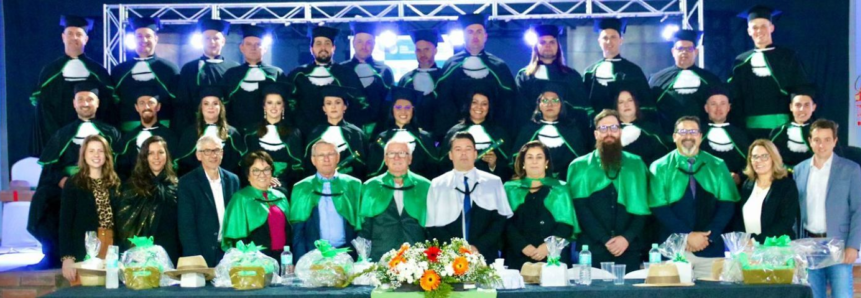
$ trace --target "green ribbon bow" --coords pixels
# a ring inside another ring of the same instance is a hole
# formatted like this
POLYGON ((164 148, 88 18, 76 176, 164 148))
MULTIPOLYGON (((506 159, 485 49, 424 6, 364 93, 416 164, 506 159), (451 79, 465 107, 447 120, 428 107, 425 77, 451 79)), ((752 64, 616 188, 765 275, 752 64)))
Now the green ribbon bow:
POLYGON ((548 257, 548 261, 547 265, 550 266, 561 266, 560 261, 560 257, 556 256, 558 257, 548 257))
POLYGON ((763 245, 763 246, 768 247, 789 247, 790 245, 791 240, 788 235, 783 235, 779 237, 767 237, 763 245))
POLYGON ((246 245, 241 240, 236 243, 236 249, 243 253, 255 253, 263 249, 266 247, 255 245, 253 241, 246 245))
POLYGON ((676 253, 674 258, 672 261, 672 262, 685 263, 689 263, 683 253, 679 252, 677 253, 676 253))
POLYGON ((128 238, 128 242, 129 240, 133 245, 133 246, 138 248, 145 249, 152 247, 154 244, 154 240, 152 236, 148 237, 133 236, 132 238, 128 238))
POLYGON ((321 239, 314 242, 315 247, 319 250, 321 254, 325 259, 329 259, 334 258, 337 254, 342 253, 346 253, 350 251, 350 248, 345 248, 337 249, 332 247, 330 243, 327 240, 321 239))
POLYGON ((773 264, 750 264, 750 257, 748 253, 739 253, 738 258, 743 270, 774 270, 795 268, 795 261, 793 257, 793 252, 790 247, 791 240, 788 235, 783 235, 779 237, 767 237, 763 244, 756 247, 755 250, 768 250, 768 252, 757 252, 757 254, 779 255, 787 259, 783 265, 773 264))
POLYGON ((147 237, 133 236, 134 237, 126 239, 133 244, 134 248, 138 249, 140 253, 144 255, 142 263, 139 258, 133 258, 128 267, 132 268, 149 267, 156 267, 160 272, 164 272, 164 266, 158 262, 158 251, 153 249, 154 247, 154 240, 152 236, 147 237))

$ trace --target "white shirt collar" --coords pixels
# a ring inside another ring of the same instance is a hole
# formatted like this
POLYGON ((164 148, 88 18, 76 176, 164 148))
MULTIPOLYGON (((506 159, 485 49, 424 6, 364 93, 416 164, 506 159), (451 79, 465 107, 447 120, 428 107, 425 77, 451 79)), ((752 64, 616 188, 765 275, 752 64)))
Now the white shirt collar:
POLYGON ((214 183, 219 182, 219 184, 221 179, 220 174, 220 170, 217 178, 213 180, 212 177, 209 176, 207 171, 204 168, 204 172, 207 178, 207 179, 210 183, 214 183))

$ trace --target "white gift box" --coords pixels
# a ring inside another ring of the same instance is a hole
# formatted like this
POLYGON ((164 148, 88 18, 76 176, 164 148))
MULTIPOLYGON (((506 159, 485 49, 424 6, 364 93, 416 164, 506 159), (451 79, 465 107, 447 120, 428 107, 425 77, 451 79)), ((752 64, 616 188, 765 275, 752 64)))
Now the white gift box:
POLYGON ((204 274, 200 273, 185 273, 181 275, 180 287, 185 288, 197 288, 205 286, 205 279, 204 274))
POLYGON ((692 266, 690 263, 678 262, 671 262, 674 263, 677 267, 681 283, 691 283, 693 282, 692 275, 692 266))
POLYGON ((501 270, 497 270, 497 274, 501 277, 502 283, 503 284, 497 285, 496 289, 520 289, 525 287, 525 283, 520 271, 511 269, 503 269, 501 270))
POLYGON ((561 263, 558 266, 545 264, 542 268, 540 283, 541 287, 561 287, 568 286, 568 277, 567 264, 559 262, 561 263))

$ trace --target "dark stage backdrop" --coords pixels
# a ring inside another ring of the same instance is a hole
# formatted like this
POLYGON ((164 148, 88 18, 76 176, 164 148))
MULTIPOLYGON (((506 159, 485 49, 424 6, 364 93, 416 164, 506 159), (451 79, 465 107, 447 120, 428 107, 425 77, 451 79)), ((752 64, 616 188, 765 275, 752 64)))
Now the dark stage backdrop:
MULTIPOLYGON (((42 66, 62 55, 61 29, 57 26, 60 14, 90 15, 98 20, 86 49, 86 54, 97 61, 102 61, 102 4, 129 3, 205 3, 213 1, 186 0, 182 1, 140 0, 115 1, 68 0, 4 0, 2 5, 5 10, 6 39, 7 85, 10 142, 1 146, 8 146, 10 163, 26 156, 34 110, 28 99, 42 66)), ((847 123, 846 101, 849 97, 846 86, 848 79, 848 34, 849 0, 809 1, 763 0, 758 2, 776 7, 785 12, 776 22, 775 43, 795 49, 799 54, 811 78, 821 89, 818 115, 839 121, 844 127, 847 123)), ((724 79, 728 77, 734 57, 752 47, 752 43, 746 33, 746 21, 735 17, 739 11, 753 4, 747 0, 705 0, 706 34, 705 43, 706 67, 724 79)), ((642 66, 647 76, 673 63, 669 51, 670 44, 659 39, 661 26, 656 20, 635 23, 627 37, 627 47, 623 46, 622 55, 642 66)), ((288 71, 309 60, 308 40, 302 37, 298 25, 295 29, 281 28, 268 61, 288 71)), ((582 25, 571 31, 574 35, 561 43, 570 47, 566 49, 568 64, 580 71, 600 57, 600 51, 591 31, 591 25, 583 21, 572 21, 567 25, 582 25)), ((486 49, 506 60, 514 73, 529 62, 529 48, 522 42, 522 33, 510 28, 493 31, 486 49)), ((182 47, 187 36, 176 35, 170 38, 162 38, 162 44, 173 43, 176 47, 164 47, 182 63, 194 59, 197 54, 189 53, 188 47, 182 47)), ((337 42, 336 61, 348 59, 349 49, 346 38, 342 36, 337 42)), ((240 59, 236 45, 236 36, 232 36, 224 54, 234 60, 240 59)), ((839 138, 846 140, 845 128, 839 138)))

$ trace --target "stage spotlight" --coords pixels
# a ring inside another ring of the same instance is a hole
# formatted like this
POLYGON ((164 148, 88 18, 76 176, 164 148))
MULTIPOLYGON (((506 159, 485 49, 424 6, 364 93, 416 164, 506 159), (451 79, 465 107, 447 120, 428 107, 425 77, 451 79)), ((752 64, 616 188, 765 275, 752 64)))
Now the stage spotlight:
POLYGON ((662 37, 667 41, 671 41, 673 38, 674 34, 680 30, 679 26, 674 24, 670 24, 670 25, 665 26, 662 32, 662 37))
POLYGON ((203 49, 204 45, 203 39, 203 35, 199 32, 195 32, 191 37, 190 42, 194 49, 203 49))
POLYGON ((377 35, 377 40, 383 48, 387 48, 385 49, 391 48, 397 45, 397 38, 398 38, 396 34, 390 30, 384 30, 378 37, 377 35))
POLYGON ((262 40, 262 46, 267 47, 271 46, 273 43, 273 37, 270 35, 268 34, 264 36, 262 40))
POLYGON ((538 38, 537 34, 534 30, 530 29, 525 32, 524 37, 524 41, 531 47, 538 43, 538 38))
POLYGON ((464 43, 464 35, 463 31, 459 29, 456 29, 449 32, 449 41, 452 45, 453 46, 457 47, 458 46, 462 46, 464 43))
POLYGON ((127 33, 124 38, 124 43, 125 47, 129 50, 135 50, 137 45, 136 37, 134 33, 127 33))

